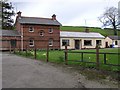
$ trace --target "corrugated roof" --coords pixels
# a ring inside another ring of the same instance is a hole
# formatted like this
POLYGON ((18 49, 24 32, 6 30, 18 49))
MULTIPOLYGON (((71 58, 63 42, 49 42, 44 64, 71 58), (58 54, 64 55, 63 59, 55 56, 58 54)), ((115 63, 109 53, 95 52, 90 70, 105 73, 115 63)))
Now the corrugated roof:
POLYGON ((48 18, 44 18, 30 17, 24 17, 22 16, 19 20, 20 23, 23 24, 36 24, 49 25, 60 25, 62 24, 57 21, 58 20, 53 20, 48 18))
POLYGON ((5 36, 21 36, 19 32, 16 30, 1 30, 2 34, 0 34, 0 35, 5 36))
POLYGON ((120 40, 120 36, 108 36, 110 39, 115 40, 120 40))
POLYGON ((69 37, 74 38, 106 38, 104 36, 99 33, 89 32, 90 33, 82 32, 72 32, 64 31, 60 31, 60 37, 65 37, 65 38, 69 37))

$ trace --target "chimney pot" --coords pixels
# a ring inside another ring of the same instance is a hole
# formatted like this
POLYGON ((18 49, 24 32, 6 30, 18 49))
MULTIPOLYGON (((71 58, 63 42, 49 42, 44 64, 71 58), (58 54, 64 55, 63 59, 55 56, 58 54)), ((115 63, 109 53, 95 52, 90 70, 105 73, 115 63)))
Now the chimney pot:
POLYGON ((56 20, 56 15, 54 13, 52 16, 52 20, 56 20))
POLYGON ((21 13, 23 13, 19 11, 18 13, 17 11, 18 17, 21 17, 21 13))

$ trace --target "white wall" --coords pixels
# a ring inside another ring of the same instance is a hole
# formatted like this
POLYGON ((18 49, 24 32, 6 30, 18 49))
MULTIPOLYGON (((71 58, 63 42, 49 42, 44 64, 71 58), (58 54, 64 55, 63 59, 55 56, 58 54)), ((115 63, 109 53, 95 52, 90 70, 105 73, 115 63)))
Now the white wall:
POLYGON ((99 47, 104 48, 105 48, 105 39, 91 38, 60 38, 60 47, 61 49, 65 49, 65 46, 62 46, 62 40, 65 39, 69 40, 69 44, 70 43, 68 47, 68 49, 75 49, 75 40, 80 40, 80 49, 83 48, 96 48, 96 40, 101 40, 102 45, 99 47), (92 40, 92 46, 84 46, 84 40, 92 40))

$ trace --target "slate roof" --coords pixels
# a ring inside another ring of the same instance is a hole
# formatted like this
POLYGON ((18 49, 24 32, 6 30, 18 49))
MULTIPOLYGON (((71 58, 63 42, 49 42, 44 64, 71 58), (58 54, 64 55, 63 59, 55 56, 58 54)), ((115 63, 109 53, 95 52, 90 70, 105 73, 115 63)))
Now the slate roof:
POLYGON ((104 36, 99 33, 89 32, 90 33, 82 32, 72 32, 64 31, 60 31, 60 37, 71 38, 106 38, 104 36))
POLYGON ((108 36, 110 39, 115 40, 120 40, 120 36, 108 36))
POLYGON ((23 17, 19 18, 19 22, 22 24, 34 24, 47 25, 60 25, 62 24, 57 21, 58 20, 53 20, 50 18, 43 18, 31 17, 27 17, 21 16, 23 17))
POLYGON ((0 35, 5 36, 21 36, 19 32, 16 30, 1 30, 0 32, 2 32, 2 34, 0 34, 0 35))

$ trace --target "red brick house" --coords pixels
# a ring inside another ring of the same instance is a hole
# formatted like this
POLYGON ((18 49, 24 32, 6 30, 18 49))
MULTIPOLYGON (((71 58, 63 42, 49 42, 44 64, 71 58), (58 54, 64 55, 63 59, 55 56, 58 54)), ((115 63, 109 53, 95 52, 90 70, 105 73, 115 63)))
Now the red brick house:
MULTIPOLYGON (((59 49, 60 47, 60 28, 61 24, 56 20, 56 16, 55 14, 51 17, 53 18, 43 18, 33 17, 29 17, 21 16, 21 12, 20 11, 16 14, 18 14, 16 18, 15 24, 16 30, 16 32, 20 35, 19 37, 13 36, 14 41, 13 41, 15 44, 14 46, 17 48, 20 47, 22 51, 23 50, 27 47, 28 48, 34 48, 36 46, 37 49, 43 49, 47 47, 48 45, 53 49, 59 49), (16 45, 18 44, 19 42, 19 45, 16 45)), ((10 35, 10 32, 8 36, 6 36, 2 35, 2 37, 6 38, 7 37, 10 35)), ((11 40, 10 37, 9 40, 11 40)))

